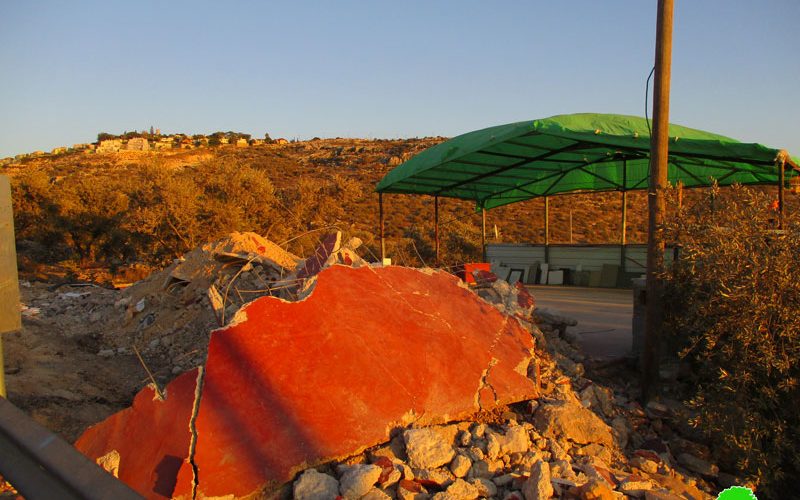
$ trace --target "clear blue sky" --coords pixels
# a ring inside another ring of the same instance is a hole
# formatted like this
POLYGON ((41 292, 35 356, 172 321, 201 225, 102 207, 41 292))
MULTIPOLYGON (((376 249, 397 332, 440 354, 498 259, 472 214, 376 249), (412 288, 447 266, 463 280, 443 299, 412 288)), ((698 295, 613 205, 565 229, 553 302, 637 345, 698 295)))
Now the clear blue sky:
MULTIPOLYGON (((164 132, 206 133, 231 130, 289 138, 336 137, 389 138, 457 134, 492 125, 571 112, 605 112, 643 115, 645 80, 653 63, 656 0, 604 1, 383 1, 221 2, 199 1, 45 1, 1 0, 0 9, 0 157, 94 140, 97 133, 158 127, 164 132)), ((795 31, 800 22, 800 0, 676 0, 674 40, 671 122, 786 149, 800 156, 800 46, 795 31)))

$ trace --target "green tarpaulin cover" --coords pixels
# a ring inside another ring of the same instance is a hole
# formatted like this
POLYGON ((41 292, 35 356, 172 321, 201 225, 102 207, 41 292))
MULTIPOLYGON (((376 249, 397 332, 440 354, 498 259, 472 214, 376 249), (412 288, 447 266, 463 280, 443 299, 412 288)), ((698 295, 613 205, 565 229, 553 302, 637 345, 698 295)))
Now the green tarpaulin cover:
MULTIPOLYGON (((425 150, 389 172, 377 185, 377 192, 435 195, 476 201, 478 207, 491 208, 536 197, 569 192, 647 189, 648 179, 650 134, 646 120, 640 117, 605 114, 572 114, 497 126, 467 133, 425 150)), ((686 187, 707 186, 715 179, 720 185, 741 184, 778 184, 777 156, 785 154, 787 179, 796 173, 790 167, 797 168, 797 160, 776 149, 753 143, 745 143, 726 137, 677 125, 669 125, 669 181, 675 183, 680 180, 686 187)))

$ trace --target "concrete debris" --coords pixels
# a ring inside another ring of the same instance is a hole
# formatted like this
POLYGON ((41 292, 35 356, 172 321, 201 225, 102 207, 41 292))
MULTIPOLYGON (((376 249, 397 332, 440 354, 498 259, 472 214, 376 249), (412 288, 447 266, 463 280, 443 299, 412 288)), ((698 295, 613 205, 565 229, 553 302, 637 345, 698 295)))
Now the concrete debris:
MULTIPOLYGON (((73 325, 72 317, 80 317, 94 325, 103 325, 93 342, 97 343, 96 351, 109 358, 120 352, 132 353, 135 346, 158 382, 163 384, 184 371, 200 366, 205 362, 210 331, 229 323, 243 305, 262 296, 273 296, 295 301, 308 280, 297 277, 299 270, 308 263, 255 233, 233 233, 224 238, 204 245, 188 253, 165 269, 122 290, 111 290, 98 287, 80 287, 76 284, 57 292, 46 292, 38 284, 32 292, 42 291, 35 304, 26 304, 25 320, 57 329, 66 336, 81 336, 86 334, 85 325, 73 325)), ((335 259, 324 259, 320 269, 333 263, 359 265, 364 263, 356 253, 360 243, 356 238, 336 248, 335 259)), ((328 237, 340 241, 341 235, 336 233, 328 237)))
POLYGON ((518 282, 512 286, 492 273, 478 268, 473 273, 476 284, 475 290, 477 294, 503 312, 522 320, 530 321, 535 307, 535 300, 522 283, 518 282))
MULTIPOLYGON (((182 467, 173 481, 175 497, 210 496, 268 494, 291 479, 304 465, 328 462, 389 441, 392 428, 442 423, 537 396, 536 384, 527 375, 534 357, 532 338, 522 326, 477 298, 450 274, 395 267, 355 268, 334 265, 317 274, 311 295, 298 303, 265 296, 242 307, 228 327, 212 332, 204 374, 199 383, 180 388, 168 384, 166 404, 179 399, 186 403, 169 423, 154 417, 154 410, 135 413, 126 426, 147 428, 147 435, 183 436, 182 451, 174 453, 182 467), (187 457, 191 426, 192 452, 187 457), (422 346, 422 353, 408 346, 422 346)), ((416 480, 426 484, 450 485, 456 479, 449 469, 459 433, 462 437, 469 427, 408 428, 403 435, 402 452, 408 459, 416 480)), ((117 443, 132 440, 119 432, 114 415, 80 439, 101 443, 97 456, 117 448, 121 457, 120 477, 133 450, 117 443)), ((341 495, 363 496, 382 479, 383 467, 358 468, 339 479, 341 495)), ((148 481, 138 478, 135 488, 146 495, 153 495, 148 481)), ((150 469, 137 471, 148 475, 164 457, 147 456, 150 469)), ((390 472, 381 482, 392 488, 400 478, 390 472)), ((496 471, 504 465, 497 462, 486 469, 496 471)))
MULTIPOLYGON (((354 253, 360 241, 342 242, 341 234, 328 235, 310 258, 301 260, 244 234, 211 245, 114 297, 112 302, 146 353, 166 352, 168 368, 204 365, 204 372, 188 371, 166 386, 163 401, 149 387, 137 395, 133 406, 88 429, 75 445, 148 498, 180 498, 274 496, 302 498, 431 499, 493 498, 527 500, 550 497, 588 499, 657 498, 711 498, 714 477, 731 479, 708 461, 707 451, 677 436, 675 405, 662 402, 642 407, 622 388, 611 389, 585 378, 582 355, 566 330, 574 321, 548 310, 535 309, 535 302, 522 284, 511 285, 480 269, 472 290, 444 272, 368 265, 354 253), (199 348, 201 353, 177 363, 174 356, 199 348), (191 326, 196 337, 182 336, 191 326), (209 334, 205 333, 221 323, 226 326, 209 334)), ((62 301, 77 305, 94 301, 93 294, 62 301)), ((111 356, 128 346, 111 344, 100 350, 111 356)))
POLYGON ((195 369, 178 377, 165 388, 166 399, 159 399, 155 388, 148 386, 136 395, 132 406, 87 429, 75 444, 76 448, 88 457, 104 466, 108 464, 117 471, 117 477, 146 498, 172 498, 179 468, 183 465, 190 446, 191 436, 189 425, 195 398, 199 370, 195 369))
POLYGON ((432 499, 437 500, 472 500, 477 499, 480 495, 478 488, 476 486, 461 479, 457 479, 447 488, 445 492, 440 492, 433 495, 432 499))
POLYGON ((612 432, 608 425, 604 422, 594 413, 574 401, 560 401, 540 406, 535 413, 535 424, 538 429, 545 429, 543 435, 558 440, 567 440, 577 444, 585 445, 592 443, 597 443, 609 447, 615 446, 612 432))
POLYGON ((554 492, 553 486, 551 482, 550 467, 548 463, 544 461, 539 461, 531 468, 530 477, 524 483, 522 487, 522 492, 524 496, 525 500, 546 500, 551 498, 554 492))
POLYGON ((412 429, 406 430, 403 434, 406 446, 406 452, 409 458, 409 462, 412 467, 420 468, 424 469, 429 468, 436 468, 449 462, 454 458, 455 452, 452 442, 452 428, 431 427, 431 428, 412 429))
POLYGON ((336 498, 339 494, 339 481, 329 475, 317 472, 315 469, 308 469, 302 473, 293 486, 293 492, 295 500, 315 500, 325 498, 336 498))
POLYGON ((368 493, 378 481, 383 469, 377 465, 359 464, 349 468, 342 476, 339 489, 341 496, 345 499, 359 499, 368 493))
POLYGON ((318 274, 322 269, 337 264, 341 264, 356 267, 360 267, 366 265, 366 261, 360 258, 354 251, 361 246, 362 242, 359 238, 352 238, 342 246, 341 239, 342 237, 341 232, 335 232, 326 236, 317 248, 312 256, 305 260, 298 268, 297 272, 294 276, 298 279, 308 279, 318 274))
MULTIPOLYGON (((197 427, 200 436, 195 461, 202 477, 199 487, 204 495, 247 494, 290 479, 299 464, 325 461, 388 441, 391 428, 408 424, 427 425, 468 416, 481 409, 490 409, 536 396, 535 384, 525 375, 533 356, 533 340, 518 323, 498 313, 458 284, 455 277, 444 272, 426 272, 404 268, 353 268, 334 265, 319 273, 311 294, 303 301, 291 303, 264 296, 240 310, 235 323, 212 334, 197 427), (252 441, 260 442, 260 454, 250 452, 252 441), (322 397, 308 398, 309 386, 322 397), (407 346, 423 346, 423 355, 407 346)), ((451 447, 457 431, 452 430, 448 440, 451 447)), ((178 485, 178 493, 189 490, 188 485, 178 485)))

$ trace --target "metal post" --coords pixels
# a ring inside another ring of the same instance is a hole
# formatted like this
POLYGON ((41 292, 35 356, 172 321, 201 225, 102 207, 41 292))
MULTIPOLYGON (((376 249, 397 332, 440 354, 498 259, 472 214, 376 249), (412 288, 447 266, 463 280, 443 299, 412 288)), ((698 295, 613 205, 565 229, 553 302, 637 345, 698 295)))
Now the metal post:
POLYGON ((0 334, 0 397, 7 398, 5 383, 4 372, 4 360, 2 334, 0 334))
POLYGON ((439 207, 438 196, 434 196, 434 211, 435 221, 434 219, 435 227, 435 261, 437 266, 439 266, 440 258, 440 249, 439 226, 439 207))
POLYGON ((677 182, 677 194, 678 210, 682 209, 683 205, 683 182, 679 180, 677 182))
POLYGON ((779 187, 778 191, 779 227, 780 231, 784 229, 784 197, 785 175, 785 158, 782 154, 779 160, 779 187))
POLYGON ((544 200, 545 204, 544 217, 544 233, 545 255, 545 263, 549 265, 549 197, 545 195, 544 200))
POLYGON ((486 262, 487 260, 486 232, 486 210, 483 206, 481 209, 482 219, 481 246, 482 244, 482 262, 486 262))
POLYGON ((621 216, 621 226, 622 224, 621 233, 621 271, 624 272, 626 263, 626 250, 627 238, 626 234, 627 218, 627 191, 623 190, 621 194, 621 201, 622 205, 621 216))
POLYGON ((379 193, 379 219, 380 244, 380 248, 381 264, 383 264, 385 257, 385 226, 384 211, 382 193, 379 193))
POLYGON ((621 272, 625 273, 626 257, 626 246, 627 240, 626 236, 627 222, 627 192, 626 188, 627 184, 627 160, 623 157, 623 176, 621 198, 622 209, 621 212, 621 239, 620 266, 621 272))
POLYGON ((673 0, 658 0, 658 6, 655 61, 654 104, 653 115, 653 135, 651 139, 650 164, 650 174, 648 192, 648 204, 649 212, 647 261, 646 322, 644 345, 642 356, 642 399, 648 401, 656 395, 659 372, 659 347, 663 325, 663 311, 661 302, 663 294, 663 282, 661 277, 664 267, 664 253, 665 245, 662 225, 664 218, 664 193, 667 183, 668 157, 668 135, 673 15, 673 0))

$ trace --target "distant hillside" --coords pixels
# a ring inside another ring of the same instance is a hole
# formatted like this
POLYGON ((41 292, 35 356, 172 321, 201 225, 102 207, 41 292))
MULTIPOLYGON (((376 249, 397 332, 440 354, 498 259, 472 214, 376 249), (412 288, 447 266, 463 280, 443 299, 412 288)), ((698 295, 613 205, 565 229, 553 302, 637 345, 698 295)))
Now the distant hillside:
MULTIPOLYGON (((95 152, 77 151, 23 158, 0 169, 12 178, 18 246, 26 270, 42 263, 73 262, 92 267, 123 269, 135 262, 153 266, 161 265, 199 244, 235 230, 251 230, 264 234, 300 255, 308 254, 325 228, 335 226, 365 241, 365 254, 377 255, 378 202, 373 187, 388 171, 424 149, 444 141, 444 137, 396 140, 324 139, 279 144, 229 145, 143 151, 95 152)), ((605 193, 555 196, 550 198, 550 243, 619 243, 621 194, 605 193)), ((390 256, 399 264, 420 265, 420 259, 432 264, 433 202, 431 197, 388 194, 385 198, 387 245, 390 256)), ((440 200, 444 263, 480 259, 480 216, 469 202, 447 199, 440 200)), ((486 216, 489 242, 544 242, 543 198, 490 210, 486 216)), ((628 193, 628 243, 644 243, 646 236, 647 198, 643 192, 628 193)), ((699 200, 698 192, 686 191, 686 204, 699 200)), ((790 208, 796 205, 796 195, 789 195, 790 208)))

